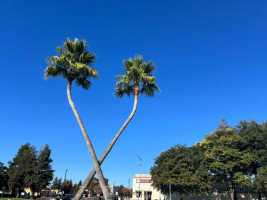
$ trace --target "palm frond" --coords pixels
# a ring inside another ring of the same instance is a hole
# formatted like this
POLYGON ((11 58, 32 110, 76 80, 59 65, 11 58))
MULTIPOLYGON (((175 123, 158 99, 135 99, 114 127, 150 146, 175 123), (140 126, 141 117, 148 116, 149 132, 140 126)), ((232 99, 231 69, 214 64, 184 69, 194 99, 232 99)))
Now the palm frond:
POLYGON ((134 92, 134 87, 130 85, 126 86, 128 87, 122 87, 116 88, 115 93, 114 92, 115 96, 116 96, 120 98, 121 98, 126 95, 129 96, 130 96, 130 94, 134 92))
POLYGON ((148 76, 144 74, 142 74, 142 82, 147 83, 151 83, 149 84, 155 83, 156 80, 154 76, 148 76))
POLYGON ((146 62, 142 64, 140 68, 142 69, 143 73, 147 74, 152 75, 153 71, 157 68, 155 68, 153 63, 150 61, 148 62, 146 62))
POLYGON ((98 78, 99 76, 96 70, 92 68, 85 64, 80 63, 76 63, 76 72, 78 76, 80 75, 86 78, 89 77, 93 77, 98 78))
POLYGON ((45 70, 44 78, 47 79, 51 77, 52 78, 54 78, 62 75, 62 68, 53 66, 54 65, 49 65, 51 66, 48 66, 45 70))
POLYGON ((142 93, 140 94, 145 94, 149 97, 153 97, 155 93, 155 91, 161 92, 160 91, 160 90, 156 84, 154 83, 144 83, 140 92, 142 93))
POLYGON ((76 78, 76 83, 77 85, 82 87, 84 89, 88 90, 91 86, 91 82, 84 77, 80 77, 76 78))
POLYGON ((151 61, 147 62, 143 62, 143 57, 139 55, 136 55, 134 59, 131 58, 128 60, 123 61, 123 66, 125 70, 125 75, 120 75, 116 76, 117 83, 115 85, 115 95, 119 97, 121 97, 125 95, 125 94, 129 95, 133 93, 134 93, 134 88, 140 88, 140 90, 141 94, 145 94, 149 96, 150 97, 154 96, 155 91, 160 91, 160 90, 156 84, 155 85, 156 80, 154 76, 152 75, 155 69, 156 69, 151 61))
POLYGON ((89 89, 91 84, 88 78, 92 77, 97 78, 99 77, 98 73, 95 69, 88 66, 93 63, 95 59, 95 55, 92 53, 87 51, 87 45, 85 40, 78 40, 76 37, 73 41, 67 38, 62 47, 57 47, 57 51, 60 56, 56 56, 48 57, 47 61, 50 65, 46 68, 44 76, 46 78, 52 77, 56 77, 60 76, 69 80, 76 79, 77 86, 81 86, 85 89, 89 89))

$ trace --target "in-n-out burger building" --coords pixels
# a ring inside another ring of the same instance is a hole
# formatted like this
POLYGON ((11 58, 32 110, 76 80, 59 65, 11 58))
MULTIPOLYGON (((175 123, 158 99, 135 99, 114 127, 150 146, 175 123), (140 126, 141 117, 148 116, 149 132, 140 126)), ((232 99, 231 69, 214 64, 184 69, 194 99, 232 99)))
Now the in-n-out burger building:
POLYGON ((150 185, 152 184, 151 175, 149 174, 136 174, 134 178, 133 176, 133 199, 146 200, 165 200, 166 198, 166 196, 162 194, 150 185), (140 193, 139 190, 139 186, 140 188, 140 193))

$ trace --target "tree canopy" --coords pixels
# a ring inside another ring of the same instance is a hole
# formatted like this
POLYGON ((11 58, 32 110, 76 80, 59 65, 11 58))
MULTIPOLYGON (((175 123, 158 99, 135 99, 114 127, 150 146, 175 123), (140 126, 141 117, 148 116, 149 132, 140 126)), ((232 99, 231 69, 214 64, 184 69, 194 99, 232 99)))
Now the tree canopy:
POLYGON ((152 176, 153 186, 159 190, 166 194, 169 192, 169 181, 171 181, 172 191, 177 193, 181 197, 192 195, 200 193, 205 193, 209 191, 211 187, 211 177, 208 171, 206 171, 204 166, 202 162, 203 158, 201 151, 198 145, 192 147, 188 147, 181 145, 176 145, 176 146, 160 154, 160 156, 155 159, 155 163, 150 172, 152 176))
POLYGON ((151 61, 145 62, 143 62, 143 57, 138 55, 133 59, 125 60, 123 66, 125 70, 125 75, 119 75, 115 78, 118 80, 115 86, 115 95, 118 97, 123 97, 124 95, 137 94, 141 91, 141 94, 145 94, 150 97, 154 96, 155 91, 160 91, 160 90, 156 84, 156 80, 154 76, 153 75, 155 68, 152 62, 151 61))
POLYGON ((52 77, 50 78, 61 77, 71 82, 75 80, 77 85, 87 90, 91 87, 91 83, 88 79, 91 77, 99 78, 98 72, 95 69, 89 66, 95 61, 95 55, 92 53, 87 51, 87 45, 85 40, 80 40, 76 39, 72 40, 68 39, 64 43, 62 47, 57 47, 58 56, 47 57, 47 61, 50 65, 46 68, 44 77, 47 78, 52 77))
POLYGON ((4 165, 1 161, 0 163, 0 189, 3 187, 7 187, 8 185, 8 180, 7 167, 5 166, 4 165))
POLYGON ((205 136, 204 140, 196 144, 191 147, 187 147, 182 145, 177 145, 162 153, 155 160, 155 164, 151 169, 151 173, 154 186, 165 194, 169 192, 169 180, 171 180, 172 187, 172 191, 177 193, 180 197, 209 192, 213 183, 224 183, 229 189, 232 200, 237 200, 237 188, 244 186, 248 186, 252 187, 254 191, 258 193, 258 199, 261 199, 261 194, 266 193, 267 171, 267 122, 260 124, 253 120, 249 122, 243 120, 234 128, 227 124, 227 120, 223 119, 215 131, 205 136))
POLYGON ((33 193, 41 190, 48 186, 53 177, 53 171, 51 165, 52 160, 50 157, 51 150, 49 148, 47 144, 42 148, 38 154, 35 147, 28 143, 21 146, 17 154, 9 164, 8 172, 9 178, 9 184, 13 189, 17 189, 21 190, 25 188, 30 188, 33 193))

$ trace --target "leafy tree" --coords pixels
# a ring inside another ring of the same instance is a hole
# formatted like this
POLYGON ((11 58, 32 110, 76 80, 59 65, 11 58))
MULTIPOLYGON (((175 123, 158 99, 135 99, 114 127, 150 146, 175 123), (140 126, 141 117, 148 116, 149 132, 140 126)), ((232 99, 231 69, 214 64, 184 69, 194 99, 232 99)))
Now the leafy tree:
POLYGON ((124 197, 131 197, 132 195, 132 190, 124 187, 123 189, 122 187, 122 193, 124 197))
POLYGON ((96 192, 94 192, 94 187, 99 184, 99 182, 97 178, 93 178, 93 179, 88 186, 87 189, 88 190, 90 195, 92 195, 96 192))
POLYGON ((98 195, 102 196, 103 194, 102 190, 100 186, 101 185, 95 185, 93 189, 94 190, 94 194, 97 195, 98 195))
MULTIPOLYGON (((134 105, 131 113, 128 118, 117 133, 99 160, 100 165, 109 153, 122 133, 133 117, 135 113, 137 108, 138 100, 139 93, 144 94, 150 97, 154 96, 155 91, 161 91, 156 84, 156 80, 153 75, 155 68, 151 61, 147 62, 143 62, 143 56, 137 56, 133 59, 125 60, 124 63, 125 75, 120 75, 116 77, 118 81, 115 86, 115 96, 122 98, 125 94, 129 96, 133 94, 135 98, 134 99, 134 105)), ((79 200, 86 188, 90 183, 92 181, 95 174, 95 169, 93 169, 84 182, 82 186, 76 195, 75 194, 74 200, 79 200)))
POLYGON ((231 125, 228 125, 228 121, 224 118, 222 118, 221 121, 220 121, 218 126, 217 129, 224 130, 225 129, 232 128, 231 125))
POLYGON ((254 178, 253 181, 253 188, 258 194, 258 200, 262 200, 262 194, 266 194, 267 192, 267 188, 266 184, 267 180, 267 166, 263 166, 257 169, 257 173, 254 178))
POLYGON ((53 77, 61 77, 68 80, 67 92, 69 103, 72 109, 80 127, 88 148, 91 156, 98 176, 100 180, 100 185, 103 190, 105 199, 108 199, 109 193, 107 185, 105 183, 104 177, 90 139, 88 135, 81 119, 72 99, 71 92, 72 83, 75 79, 77 85, 82 87, 83 89, 87 90, 91 87, 91 83, 88 79, 92 77, 98 78, 99 76, 96 70, 90 66, 95 59, 95 55, 92 53, 87 51, 87 45, 85 41, 76 39, 73 41, 67 38, 67 41, 63 43, 63 47, 58 47, 57 50, 60 57, 56 56, 46 58, 50 65, 46 68, 45 73, 45 78, 53 77))
POLYGON ((8 185, 8 179, 7 166, 6 168, 2 162, 0 162, 0 189, 3 187, 7 187, 8 185))
POLYGON ((73 193, 76 194, 77 193, 79 189, 82 184, 82 183, 81 179, 78 184, 75 183, 73 187, 73 193))
POLYGON ((31 144, 28 143, 26 144, 21 146, 17 154, 9 164, 8 175, 9 173, 9 184, 12 188, 12 190, 16 190, 18 198, 20 195, 20 191, 26 187, 30 187, 31 185, 30 183, 30 179, 33 179, 32 182, 35 182, 37 177, 36 177, 34 172, 36 171, 37 161, 37 153, 35 147, 29 145, 31 144))
POLYGON ((54 170, 52 168, 51 163, 54 161, 50 158, 51 152, 51 150, 47 144, 40 150, 38 157, 37 158, 38 163, 37 167, 38 173, 38 180, 39 178, 38 185, 38 192, 39 192, 44 188, 48 186, 53 177, 54 170))
POLYGON ((208 163, 207 167, 213 174, 216 178, 215 181, 222 181, 226 183, 228 187, 230 192, 231 200, 237 200, 236 189, 238 184, 248 185, 250 182, 249 176, 246 176, 248 167, 251 159, 252 159, 250 154, 244 151, 247 145, 247 141, 239 135, 237 134, 235 129, 231 128, 227 128, 225 129, 217 129, 214 133, 208 134, 202 142, 201 141, 201 146, 204 150, 205 159, 206 163, 208 163))
POLYGON ((59 190, 61 187, 62 183, 62 179, 57 177, 55 177, 52 183, 51 189, 55 189, 59 190))
POLYGON ((127 188, 126 188, 122 185, 121 184, 118 190, 118 194, 122 200, 124 197, 130 197, 131 195, 131 190, 127 188))
POLYGON ((76 194, 77 193, 79 189, 82 184, 82 183, 81 179, 78 184, 75 183, 73 187, 73 193, 76 194))
MULTIPOLYGON (((87 188, 87 191, 88 189, 90 195, 95 195, 99 194, 102 195, 103 193, 99 183, 99 179, 95 178, 92 179, 94 180, 92 180, 87 188)), ((108 179, 105 178, 105 181, 108 186, 108 179)))
POLYGON ((32 193, 31 199, 35 193, 40 191, 49 184, 52 179, 53 175, 53 171, 50 164, 52 161, 50 157, 51 151, 47 145, 40 151, 39 156, 35 147, 28 143, 21 146, 17 154, 9 164, 8 175, 9 173, 9 184, 17 193, 18 198, 21 191, 25 188, 30 188, 32 193))
POLYGON ((169 193, 169 180, 171 180, 172 188, 172 192, 176 192, 182 200, 183 197, 197 194, 202 193, 206 193, 210 191, 211 187, 211 176, 209 172, 205 168, 202 162, 203 158, 202 154, 201 149, 198 144, 192 147, 188 147, 181 145, 177 145, 166 151, 161 153, 155 160, 154 166, 152 167, 150 172, 152 176, 152 186, 164 193, 167 194, 169 193))
POLYGON ((238 134, 246 141, 247 141, 245 150, 244 151, 249 154, 250 154, 250 157, 248 169, 248 173, 251 177, 254 191, 258 193, 258 199, 261 200, 261 193, 265 193, 266 189, 265 184, 264 186, 263 182, 266 177, 266 173, 265 173, 267 162, 267 123, 265 122, 261 124, 260 124, 253 120, 249 122, 245 121, 241 121, 237 127, 238 134))
POLYGON ((122 199, 123 195, 123 190, 124 186, 122 185, 120 185, 118 190, 118 194, 122 199))
POLYGON ((73 192, 73 184, 71 178, 70 180, 66 180, 62 183, 61 188, 62 191, 64 191, 64 194, 69 194, 73 192))

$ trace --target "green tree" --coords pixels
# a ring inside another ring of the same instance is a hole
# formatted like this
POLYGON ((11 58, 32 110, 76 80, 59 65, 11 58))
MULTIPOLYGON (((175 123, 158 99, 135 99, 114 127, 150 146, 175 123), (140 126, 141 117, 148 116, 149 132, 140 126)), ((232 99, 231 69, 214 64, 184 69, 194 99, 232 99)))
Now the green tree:
POLYGON ((267 123, 265 122, 261 124, 260 124, 253 120, 249 122, 245 121, 241 121, 237 127, 238 134, 246 141, 247 141, 245 150, 243 151, 251 155, 250 156, 249 165, 247 170, 249 175, 251 176, 252 182, 251 181, 254 191, 258 193, 258 199, 261 200, 262 193, 265 193, 266 189, 266 187, 263 182, 266 177, 266 173, 265 173, 267 162, 267 123))
POLYGON ((176 192, 180 197, 181 199, 187 196, 193 195, 201 193, 206 193, 210 191, 211 187, 211 175, 205 168, 202 161, 203 159, 203 155, 200 148, 198 144, 192 147, 188 147, 181 145, 177 145, 166 151, 161 153, 160 156, 155 159, 154 165, 151 169, 150 173, 152 176, 152 186, 161 191, 162 193, 169 194, 169 182, 171 179, 172 192, 176 192))
POLYGON ((204 151, 204 159, 207 164, 207 168, 211 171, 216 178, 215 181, 222 181, 227 184, 228 188, 229 188, 231 200, 237 200, 237 193, 236 189, 238 184, 249 185, 251 181, 247 175, 247 171, 251 158, 251 154, 244 151, 247 145, 247 141, 238 134, 234 128, 226 128, 224 129, 218 129, 214 132, 210 134, 206 135, 205 139, 201 142, 201 146, 204 151))
POLYGON ((257 173, 254 177, 253 182, 253 188, 258 194, 258 200, 262 200, 262 194, 267 194, 267 185, 266 187, 267 179, 267 166, 265 166, 267 165, 263 166, 257 169, 257 173))
POLYGON ((8 171, 9 177, 9 184, 12 188, 12 191, 16 191, 17 193, 17 197, 21 196, 20 195, 20 191, 26 187, 30 187, 31 186, 30 182, 32 182, 36 181, 35 170, 36 170, 37 162, 37 153, 35 147, 29 145, 31 144, 28 143, 26 144, 21 146, 17 154, 13 159, 13 160, 9 162, 9 167, 8 171), (29 179, 33 179, 32 181, 29 179))
POLYGON ((122 185, 121 184, 118 190, 118 194, 121 199, 122 199, 126 197, 126 198, 131 196, 131 190, 127 188, 126 188, 122 185))
POLYGON ((87 189, 90 195, 90 196, 95 194, 94 189, 95 186, 99 184, 99 183, 98 179, 94 177, 93 179, 87 187, 86 189, 87 189))
POLYGON ((2 162, 0 162, 0 189, 1 191, 2 187, 6 187, 7 189, 8 185, 8 179, 7 166, 6 168, 2 162))
POLYGON ((67 92, 69 103, 72 109, 80 127, 88 148, 94 164, 95 169, 100 181, 101 188, 103 189, 104 197, 106 199, 108 199, 109 193, 107 185, 105 183, 103 173, 101 169, 92 144, 77 110, 73 102, 71 94, 71 89, 73 81, 75 80, 77 85, 82 87, 83 89, 87 90, 91 87, 91 83, 88 79, 92 77, 98 78, 99 76, 96 70, 90 66, 95 59, 95 55, 92 53, 87 51, 87 45, 85 41, 76 39, 73 41, 67 38, 67 41, 63 43, 63 47, 58 47, 57 50, 60 57, 56 56, 46 58, 50 65, 46 68, 45 73, 45 78, 54 77, 61 77, 68 80, 67 92))
POLYGON ((71 178, 70 180, 66 180, 62 183, 61 188, 61 189, 64 193, 65 194, 71 194, 73 191, 73 184, 71 178))
POLYGON ((124 186, 122 185, 120 185, 118 190, 118 194, 121 199, 123 198, 123 190, 124 186))
POLYGON ((81 179, 78 184, 75 183, 73 187, 73 193, 76 194, 77 193, 79 189, 82 184, 82 183, 81 179))
POLYGON ((62 179, 57 177, 55 177, 52 183, 51 188, 51 189, 55 189, 59 190, 61 187, 62 183, 62 179))
POLYGON ((47 144, 39 151, 39 154, 37 158, 38 164, 38 173, 39 179, 38 188, 38 192, 47 187, 53 178, 53 175, 54 171, 52 168, 51 164, 53 161, 50 156, 51 156, 51 150, 47 144))
MULTIPOLYGON (((133 59, 125 60, 124 63, 125 75, 120 75, 115 78, 118 80, 115 86, 115 95, 120 98, 127 94, 129 96, 133 94, 134 96, 134 105, 131 113, 125 122, 115 136, 104 152, 99 161, 100 165, 102 163, 111 150, 122 133, 133 117, 136 111, 138 102, 138 97, 140 93, 153 98, 155 91, 161 91, 156 84, 156 80, 153 75, 155 68, 151 61, 147 62, 143 62, 143 56, 137 56, 133 59)), ((84 182, 82 186, 75 196, 73 200, 79 200, 86 188, 90 183, 92 181, 95 174, 95 169, 93 169, 84 182)))
POLYGON ((13 159, 13 160, 9 162, 9 167, 8 172, 10 177, 9 181, 9 185, 17 192, 17 197, 24 188, 30 188, 32 193, 32 199, 35 192, 39 192, 47 186, 52 179, 53 175, 53 171, 50 164, 52 161, 50 157, 51 150, 47 144, 43 149, 41 149, 38 155, 35 147, 28 143, 21 146, 17 154, 13 159))
POLYGON ((123 196, 127 198, 132 196, 132 192, 131 189, 125 188, 126 187, 122 188, 122 192, 123 196))

